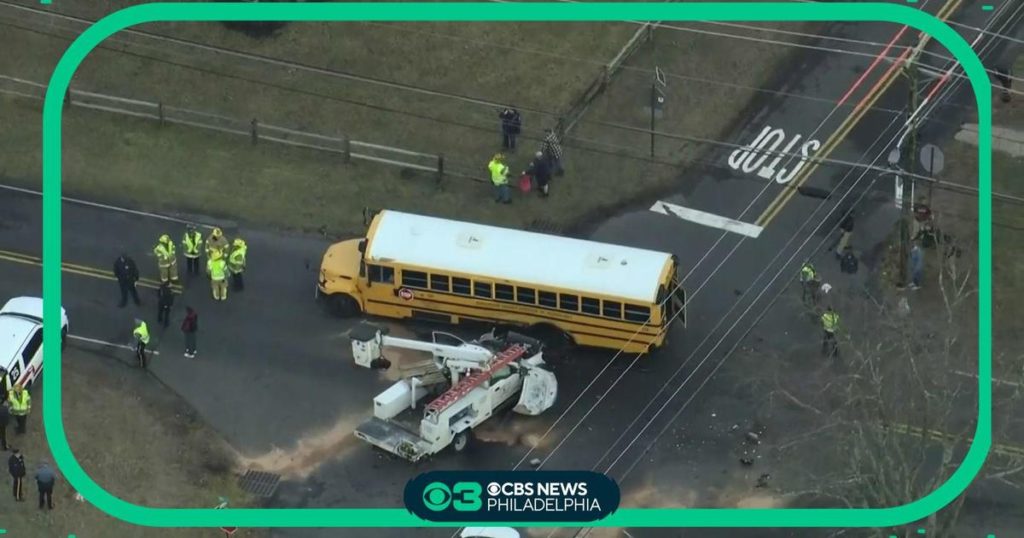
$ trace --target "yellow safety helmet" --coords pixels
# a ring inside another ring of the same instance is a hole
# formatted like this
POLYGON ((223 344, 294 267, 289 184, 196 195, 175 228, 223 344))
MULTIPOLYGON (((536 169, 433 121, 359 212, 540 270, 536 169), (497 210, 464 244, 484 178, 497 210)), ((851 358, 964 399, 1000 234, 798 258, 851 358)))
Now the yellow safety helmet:
POLYGON ((493 160, 500 160, 504 159, 504 155, 501 153, 496 153, 493 158, 493 160))
POLYGON ((235 246, 241 246, 245 244, 245 242, 240 238, 236 238, 233 242, 232 244, 235 246))
POLYGON ((164 243, 166 243, 170 242, 170 237, 166 234, 160 235, 159 242, 164 243))
POLYGON ((212 229, 211 235, 212 237, 217 238, 218 238, 222 236, 222 231, 219 227, 212 229))

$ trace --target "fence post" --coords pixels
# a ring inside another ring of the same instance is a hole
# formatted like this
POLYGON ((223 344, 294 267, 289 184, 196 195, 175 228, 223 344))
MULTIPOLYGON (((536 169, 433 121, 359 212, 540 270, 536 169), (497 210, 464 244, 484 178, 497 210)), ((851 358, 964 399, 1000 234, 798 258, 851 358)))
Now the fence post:
POLYGON ((258 121, 254 118, 251 122, 251 141, 254 146, 257 143, 258 137, 258 121))
POLYGON ((344 162, 347 164, 351 163, 351 141, 347 135, 343 135, 343 148, 344 162))
POLYGON ((439 186, 443 180, 444 172, 444 158, 443 154, 438 154, 437 159, 437 176, 436 181, 439 186))
POLYGON ((164 108, 161 100, 159 103, 158 101, 158 111, 159 123, 161 127, 164 126, 165 121, 164 108))

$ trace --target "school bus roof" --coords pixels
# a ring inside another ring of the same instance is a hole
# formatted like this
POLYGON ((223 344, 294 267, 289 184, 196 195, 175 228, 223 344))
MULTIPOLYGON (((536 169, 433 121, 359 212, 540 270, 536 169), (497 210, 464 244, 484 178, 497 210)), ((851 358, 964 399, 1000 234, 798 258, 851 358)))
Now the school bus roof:
POLYGON ((377 215, 368 240, 366 256, 369 261, 387 261, 483 277, 493 280, 507 280, 546 287, 563 288, 580 292, 605 295, 646 303, 656 301, 660 277, 671 258, 670 254, 648 250, 398 212, 386 210, 377 215))

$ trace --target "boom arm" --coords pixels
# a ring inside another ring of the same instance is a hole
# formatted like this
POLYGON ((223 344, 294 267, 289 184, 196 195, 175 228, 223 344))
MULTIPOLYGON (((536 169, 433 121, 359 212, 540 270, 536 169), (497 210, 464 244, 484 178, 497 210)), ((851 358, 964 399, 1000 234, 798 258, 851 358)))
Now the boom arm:
POLYGON ((385 336, 379 328, 366 325, 365 328, 373 330, 372 334, 366 330, 353 330, 351 334, 353 357, 356 364, 370 369, 372 361, 383 358, 383 347, 391 347, 432 353, 436 360, 453 359, 462 363, 450 365, 465 368, 477 368, 486 363, 495 355, 492 351, 474 344, 450 345, 385 336))

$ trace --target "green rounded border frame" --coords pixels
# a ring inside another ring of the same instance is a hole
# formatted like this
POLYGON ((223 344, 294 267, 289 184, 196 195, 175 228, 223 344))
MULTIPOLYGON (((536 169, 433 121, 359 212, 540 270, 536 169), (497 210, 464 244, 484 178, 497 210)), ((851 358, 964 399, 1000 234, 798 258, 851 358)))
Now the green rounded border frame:
MULTIPOLYGON (((433 21, 702 21, 809 21, 888 22, 908 25, 931 35, 948 49, 962 65, 974 89, 979 116, 979 414, 975 436, 963 463, 945 483, 923 499, 897 507, 856 509, 622 509, 597 523, 488 523, 508 526, 697 527, 885 527, 905 524, 925 518, 950 503, 967 488, 982 467, 991 446, 991 90, 986 70, 968 43, 949 26, 928 14, 904 5, 880 3, 632 3, 622 2, 600 3, 328 3, 306 4, 240 3, 154 3, 135 6, 114 13, 93 24, 71 44, 56 66, 46 93, 43 115, 43 272, 44 326, 57 327, 61 297, 62 112, 65 94, 78 65, 100 43, 118 31, 141 23, 175 21, 209 22, 231 20, 428 22, 433 21)), ((71 485, 96 507, 115 517, 134 524, 157 527, 454 527, 460 524, 424 522, 404 509, 206 509, 150 508, 129 503, 104 490, 82 469, 69 447, 62 417, 60 331, 44 330, 45 381, 53 390, 44 391, 44 429, 57 464, 71 485)))

